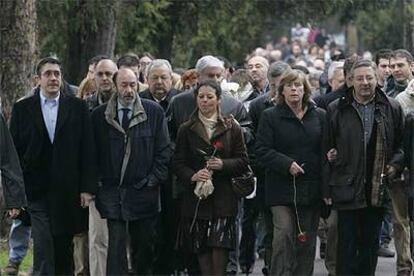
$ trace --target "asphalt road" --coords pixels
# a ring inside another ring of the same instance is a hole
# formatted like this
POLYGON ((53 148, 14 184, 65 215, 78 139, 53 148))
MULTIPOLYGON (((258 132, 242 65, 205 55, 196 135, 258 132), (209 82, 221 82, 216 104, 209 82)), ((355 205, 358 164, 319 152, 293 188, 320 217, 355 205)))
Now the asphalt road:
MULTIPOLYGON (((396 275, 396 257, 392 258, 381 258, 381 256, 378 260, 377 270, 375 276, 387 276, 396 275)), ((319 249, 318 251, 319 246, 317 246, 316 259, 315 258, 314 276, 327 276, 328 274, 324 264, 324 260, 319 258, 319 249)), ((256 261, 253 273, 249 275, 263 275, 261 271, 263 264, 263 260, 260 259, 256 261)), ((394 246, 393 243, 389 246, 394 250, 394 246)))

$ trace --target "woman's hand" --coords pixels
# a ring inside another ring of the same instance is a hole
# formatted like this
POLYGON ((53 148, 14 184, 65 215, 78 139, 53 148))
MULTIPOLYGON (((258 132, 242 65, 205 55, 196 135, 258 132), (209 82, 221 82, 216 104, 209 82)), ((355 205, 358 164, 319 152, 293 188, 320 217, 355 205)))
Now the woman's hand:
POLYGON ((223 167, 223 161, 221 159, 214 157, 212 158, 210 158, 207 162, 207 168, 213 170, 221 170, 223 167))
POLYGON ((193 182, 202 181, 206 181, 210 179, 211 179, 211 173, 205 168, 200 170, 192 176, 191 181, 193 182))
POLYGON ((295 162, 293 162, 290 167, 289 172, 292 176, 297 176, 301 174, 304 174, 305 173, 302 167, 300 166, 295 162))

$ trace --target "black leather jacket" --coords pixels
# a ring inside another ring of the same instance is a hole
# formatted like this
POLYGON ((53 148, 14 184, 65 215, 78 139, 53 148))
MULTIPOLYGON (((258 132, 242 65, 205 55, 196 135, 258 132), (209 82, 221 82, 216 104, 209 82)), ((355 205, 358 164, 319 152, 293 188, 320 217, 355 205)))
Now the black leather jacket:
MULTIPOLYGON (((332 148, 336 148, 338 153, 335 161, 330 163, 329 168, 325 170, 324 185, 324 197, 332 197, 334 206, 338 209, 354 209, 363 208, 368 205, 366 193, 366 170, 367 160, 364 136, 364 131, 362 122, 357 110, 353 107, 352 103, 354 99, 352 93, 347 93, 346 95, 336 100, 329 105, 327 111, 327 125, 325 135, 325 153, 332 148)), ((404 119, 402 110, 398 102, 391 98, 387 97, 381 89, 377 88, 374 102, 375 106, 374 113, 374 120, 376 124, 381 123, 384 119, 385 133, 384 141, 385 157, 385 164, 394 166, 397 170, 401 170, 403 166, 404 156, 402 148, 402 140, 404 128, 404 119)))

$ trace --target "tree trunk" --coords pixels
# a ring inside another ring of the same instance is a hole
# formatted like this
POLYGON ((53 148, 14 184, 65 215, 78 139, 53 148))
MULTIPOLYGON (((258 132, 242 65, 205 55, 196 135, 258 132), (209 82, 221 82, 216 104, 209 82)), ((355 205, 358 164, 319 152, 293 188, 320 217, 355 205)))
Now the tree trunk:
POLYGON ((411 52, 411 54, 414 50, 414 0, 408 0, 408 11, 409 9, 408 16, 409 14, 408 23, 408 36, 407 40, 408 40, 407 50, 411 52))
POLYGON ((113 0, 102 1, 100 0, 79 0, 72 8, 69 14, 69 18, 75 18, 74 23, 79 25, 79 28, 73 29, 69 35, 69 40, 68 55, 65 64, 67 65, 68 77, 69 83, 78 84, 86 74, 88 66, 87 61, 94 56, 99 55, 106 55, 113 58, 115 46, 117 24, 116 19, 119 1, 113 0))
POLYGON ((1 12, 0 21, 0 90, 2 111, 7 120, 10 115, 12 106, 16 101, 27 93, 31 88, 31 77, 37 54, 37 36, 36 27, 37 21, 36 0, 0 0, 0 8, 1 12))

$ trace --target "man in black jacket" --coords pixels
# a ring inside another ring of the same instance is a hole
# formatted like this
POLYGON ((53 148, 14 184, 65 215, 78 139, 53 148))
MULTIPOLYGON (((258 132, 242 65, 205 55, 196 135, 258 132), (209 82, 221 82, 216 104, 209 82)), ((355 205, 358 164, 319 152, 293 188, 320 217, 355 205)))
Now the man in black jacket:
MULTIPOLYGON (((160 254, 155 264, 155 274, 166 275, 174 274, 174 270, 179 269, 177 264, 181 261, 176 251, 174 252, 177 223, 177 214, 178 210, 173 195, 173 180, 172 173, 170 173, 167 181, 164 182, 161 186, 161 204, 162 208, 161 215, 161 238, 160 254)), ((155 59, 147 66, 147 79, 148 87, 149 88, 138 94, 141 98, 150 100, 156 102, 166 111, 172 98, 181 92, 172 88, 172 68, 169 62, 164 59, 155 59)))
POLYGON ((172 73, 173 73, 171 65, 167 60, 163 59, 155 59, 148 65, 147 70, 147 76, 148 88, 139 94, 140 98, 145 98, 157 102, 166 111, 172 98, 181 92, 177 90, 172 88, 172 73))
POLYGON ((157 252, 157 235, 159 231, 159 213, 161 207, 159 203, 160 189, 159 185, 168 177, 168 164, 171 154, 168 130, 163 110, 159 105, 151 101, 139 98, 137 94, 138 80, 131 69, 120 69, 114 76, 117 93, 112 96, 108 103, 96 108, 92 114, 92 118, 95 142, 97 150, 99 188, 96 200, 96 206, 102 217, 107 219, 108 229, 108 244, 107 275, 128 275, 128 270, 126 250, 127 242, 127 230, 131 239, 131 255, 134 272, 138 275, 152 275, 157 252))
POLYGON ((64 275, 73 274, 73 235, 82 231, 85 227, 86 217, 81 209, 88 207, 96 188, 93 170, 94 159, 93 152, 92 135, 89 114, 86 104, 80 99, 66 95, 61 90, 61 65, 59 61, 51 57, 40 60, 36 69, 40 85, 33 95, 18 102, 14 105, 10 124, 10 129, 22 166, 28 204, 28 210, 31 216, 34 253, 33 271, 35 275, 64 275))
POLYGON ((328 122, 325 145, 325 151, 330 162, 328 172, 325 176, 324 198, 327 203, 333 203, 334 209, 338 210, 338 237, 336 275, 374 275, 377 262, 377 252, 379 244, 379 234, 383 217, 383 206, 388 182, 392 185, 391 181, 397 172, 402 168, 404 156, 402 150, 403 114, 400 106, 396 101, 387 97, 377 86, 376 67, 370 60, 358 60, 352 68, 353 85, 354 89, 348 94, 335 101, 328 106, 327 114, 328 122))

